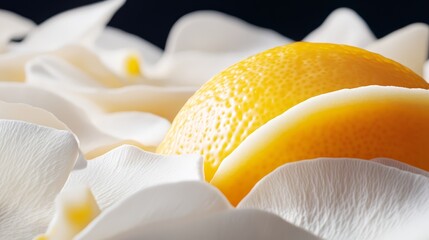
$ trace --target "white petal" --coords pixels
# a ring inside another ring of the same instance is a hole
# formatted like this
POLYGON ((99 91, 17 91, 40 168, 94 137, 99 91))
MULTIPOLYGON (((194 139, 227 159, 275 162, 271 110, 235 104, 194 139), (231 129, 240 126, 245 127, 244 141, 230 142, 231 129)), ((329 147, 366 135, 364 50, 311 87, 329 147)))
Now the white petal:
POLYGON ((367 240, 376 239, 387 233, 401 229, 406 229, 417 219, 429 219, 429 179, 421 175, 412 173, 369 161, 354 159, 318 159, 284 165, 262 179, 239 205, 240 208, 255 208, 269 211, 326 239, 363 239, 367 240))
MULTIPOLYGON (((19 118, 16 116, 10 119, 19 119, 61 129, 69 129, 76 135, 79 140, 81 150, 86 157, 90 159, 103 154, 114 147, 128 141, 134 141, 127 137, 133 137, 130 132, 125 132, 118 137, 111 135, 112 132, 127 128, 126 124, 134 123, 130 128, 134 127, 136 132, 145 133, 151 133, 150 128, 154 126, 153 131, 151 136, 135 136, 137 141, 142 140, 150 146, 156 146, 159 140, 165 133, 168 123, 163 119, 152 116, 147 117, 145 114, 138 114, 133 118, 127 118, 127 113, 119 114, 119 118, 113 114, 101 114, 97 115, 99 121, 107 120, 109 124, 105 124, 106 128, 102 129, 93 122, 88 116, 83 109, 68 101, 62 97, 57 95, 52 92, 26 85, 20 84, 0 84, 0 100, 15 103, 25 103, 48 111, 51 113, 41 113, 42 109, 38 109, 34 114, 29 106, 18 113, 22 115, 25 113, 25 118, 19 118), (105 129, 116 123, 120 125, 113 129, 105 129), (139 124, 137 119, 146 120, 139 124), (40 119, 47 119, 42 122, 40 119)), ((12 107, 17 112, 20 108, 12 107)), ((135 145, 145 145, 139 142, 135 145)), ((9 115, 13 111, 6 111, 9 115)))
POLYGON ((145 76, 153 82, 161 85, 180 86, 192 86, 199 87, 209 80, 218 73, 233 64, 253 54, 253 52, 241 52, 219 53, 207 52, 187 51, 171 54, 166 53, 161 59, 153 68, 145 69, 145 76))
POLYGON ((226 52, 245 51, 252 50, 251 55, 264 50, 291 42, 292 41, 271 30, 254 26, 239 19, 216 11, 198 11, 186 15, 179 19, 174 25, 168 37, 166 48, 166 53, 175 53, 185 51, 220 52, 226 52))
POLYGON ((426 171, 412 166, 396 160, 385 158, 378 158, 374 159, 371 159, 371 161, 375 162, 380 163, 387 166, 394 167, 401 170, 407 171, 412 173, 419 174, 424 176, 429 177, 429 172, 426 171))
POLYGON ((413 219, 412 222, 407 222, 407 224, 384 234, 378 239, 380 240, 401 240, 405 239, 420 240, 425 240, 429 239, 429 231, 427 226, 428 220, 427 216, 422 216, 420 219, 418 218, 413 219))
POLYGON ((145 69, 145 77, 159 84, 178 86, 200 86, 216 74, 234 63, 264 50, 291 42, 292 41, 271 30, 260 28, 249 24, 239 19, 219 12, 211 11, 198 11, 189 14, 179 19, 173 27, 167 41, 165 54, 153 67, 145 69))
POLYGON ((8 52, 10 53, 0 54, 0 81, 23 82, 24 82, 26 78, 24 68, 25 63, 33 57, 37 55, 33 53, 24 53, 8 52))
POLYGON ((103 87, 103 84, 85 74, 81 71, 62 58, 51 55, 43 55, 34 58, 26 64, 26 69, 27 81, 31 84, 35 84, 42 83, 47 80, 58 82, 58 84, 71 85, 78 85, 86 87, 103 87))
POLYGON ((429 27, 423 23, 414 23, 398 30, 397 30, 367 46, 366 49, 380 54, 386 57, 394 60, 406 66, 421 76, 423 73, 423 66, 428 57, 429 27))
POLYGON ((91 101, 104 110, 108 112, 127 111, 137 111, 148 112, 165 118, 171 122, 190 96, 192 96, 197 89, 197 87, 170 87, 139 85, 134 85, 116 89, 85 91, 75 91, 74 93, 91 101))
POLYGON ((94 53, 85 47, 76 45, 68 45, 57 50, 49 52, 33 52, 29 53, 21 52, 12 52, 0 56, 0 81, 14 81, 23 82, 27 80, 28 70, 25 68, 31 68, 32 62, 36 62, 40 65, 46 68, 45 72, 60 72, 55 70, 56 66, 63 70, 64 66, 64 62, 74 67, 79 69, 93 80, 89 80, 81 74, 80 75, 71 70, 67 70, 67 74, 79 75, 83 79, 79 81, 80 85, 86 82, 92 82, 91 85, 97 85, 108 87, 120 87, 124 85, 124 81, 112 71, 105 66, 95 53, 94 53), (47 68, 47 65, 52 65, 52 68, 47 68))
POLYGON ((94 41, 114 14, 125 2, 125 0, 107 0, 100 2, 63 12, 50 18, 44 22, 27 36, 21 47, 28 50, 38 50, 43 51, 56 49, 71 43, 81 43, 88 44, 94 41))
POLYGON ((426 61, 423 67, 423 75, 426 81, 429 81, 429 61, 426 61))
POLYGON ((115 28, 111 27, 106 27, 96 41, 95 46, 105 49, 114 50, 122 49, 125 47, 136 50, 140 53, 143 58, 143 64, 147 64, 152 65, 158 61, 162 54, 161 49, 153 44, 137 36, 115 28))
POLYGON ((248 209, 246 210, 238 210, 224 211, 214 214, 204 216, 200 218, 189 220, 183 220, 179 222, 162 222, 157 224, 153 224, 144 228, 138 228, 128 232, 119 235, 115 238, 108 239, 121 239, 125 240, 138 239, 150 239, 167 240, 171 239, 180 240, 195 240, 199 239, 210 240, 222 240, 226 239, 247 240, 272 239, 298 240, 321 240, 321 239, 291 224, 286 222, 276 215, 261 211, 248 209))
POLYGON ((133 49, 129 48, 125 48, 113 50, 108 50, 96 47, 95 46, 92 50, 98 55, 103 64, 107 66, 110 70, 116 73, 117 75, 127 79, 131 84, 137 83, 137 81, 141 81, 140 79, 145 70, 142 63, 144 62, 141 57, 140 53, 133 49))
POLYGON ((6 44, 14 37, 22 37, 32 29, 35 27, 34 22, 29 19, 23 17, 12 12, 6 10, 0 9, 0 50, 4 50, 6 48, 6 44))
MULTIPOLYGON (((197 87, 182 87, 141 85, 134 85, 118 88, 103 88, 99 81, 93 81, 97 76, 88 75, 85 77, 79 77, 88 73, 88 71, 83 72, 60 59, 52 56, 45 56, 32 60, 26 67, 27 80, 30 84, 44 87, 55 92, 62 92, 63 94, 72 95, 71 99, 75 102, 84 100, 97 105, 98 107, 107 112, 128 111, 140 111, 147 112, 164 117, 171 121, 190 96, 196 91, 197 87)), ((114 78, 103 86, 119 84, 114 82, 114 78)), ((109 78, 100 76, 96 78, 105 80, 109 78)), ((93 69, 98 73, 100 69, 93 69)), ((88 63, 88 66, 95 66, 88 63)))
POLYGON ((357 13, 350 9, 346 8, 339 8, 331 13, 323 23, 323 24, 308 35, 302 41, 313 42, 325 42, 332 43, 345 44, 359 47, 363 47, 376 40, 375 36, 373 34, 365 22, 357 13))
MULTIPOLYGON (((135 141, 144 146, 151 147, 156 147, 164 137, 170 126, 168 121, 160 117, 148 113, 136 112, 127 112, 105 113, 91 104, 81 98, 77 97, 69 96, 68 99, 73 101, 86 111, 92 125, 104 133, 121 141, 135 141)), ((103 91, 103 87, 80 71, 59 58, 51 56, 43 56, 30 61, 27 67, 28 82, 33 85, 43 86, 47 87, 53 91, 57 91, 63 89, 67 91, 67 86, 70 90, 83 91, 94 91, 98 90, 103 91)), ((156 105, 151 101, 145 104, 156 105)), ((115 141, 110 140, 110 145, 115 141)), ((87 123, 89 119, 84 119, 87 123)), ((88 135, 84 133, 83 136, 88 135)))
POLYGON ((207 183, 201 182, 181 182, 183 183, 168 184, 160 185, 145 189, 134 194, 128 198, 116 204, 105 211, 82 232, 77 238, 81 240, 88 239, 94 240, 99 239, 105 239, 130 230, 134 228, 143 228, 149 224, 164 221, 180 221, 184 219, 196 218, 222 211, 228 210, 232 208, 224 196, 216 189, 207 183))
POLYGON ((203 180, 202 171, 202 159, 196 155, 166 156, 146 152, 131 146, 123 145, 95 159, 89 161, 86 169, 80 171, 76 171, 71 174, 68 185, 77 183, 89 185, 97 199, 102 209, 107 207, 120 200, 144 188, 164 183, 168 183, 189 180, 203 180))
MULTIPOLYGON (((64 130, 69 131, 69 128, 62 122, 51 113, 40 108, 37 108, 26 104, 16 103, 7 103, 0 100, 0 119, 18 120, 43 126, 53 128, 60 130, 64 130)), ((81 153, 77 161, 74 169, 80 169, 86 167, 86 161, 83 156, 81 153)), ((6 95, 10 95, 12 94, 16 96, 19 93, 12 91, 8 92, 8 93, 0 95, 0 99, 4 99, 6 95)), ((2 86, 0 86, 0 94, 2 91, 2 86)))
POLYGON ((42 109, 30 106, 30 105, 18 103, 7 103, 0 100, 0 119, 17 120, 23 121, 47 127, 54 128, 60 130, 68 130, 67 126, 59 120, 51 113, 42 109))
POLYGON ((6 239, 30 239, 39 233, 44 231, 50 219, 55 196, 59 193, 75 163, 79 153, 77 143, 73 135, 67 131, 57 130, 19 121, 0 120, 0 147, 1 151, 0 160, 0 207, 0 235, 6 239))
POLYGON ((96 126, 104 132, 119 139, 136 141, 146 146, 150 146, 157 147, 164 138, 171 125, 168 121, 153 114, 140 112, 117 112, 115 113, 105 114, 94 116, 93 120, 96 126))
POLYGON ((100 214, 100 210, 94 197, 90 189, 82 184, 77 186, 73 186, 63 190, 56 198, 56 213, 47 230, 46 233, 35 239, 36 240, 42 239, 57 240, 71 240, 91 222, 95 218, 100 214))
MULTIPOLYGON (((107 67, 95 53, 88 48, 76 45, 70 45, 53 52, 50 54, 64 59, 65 59, 68 63, 94 80, 95 80, 100 84, 106 87, 110 87, 115 88, 124 86, 124 81, 117 75, 107 67)), ((52 63, 46 63, 51 65, 52 63)))

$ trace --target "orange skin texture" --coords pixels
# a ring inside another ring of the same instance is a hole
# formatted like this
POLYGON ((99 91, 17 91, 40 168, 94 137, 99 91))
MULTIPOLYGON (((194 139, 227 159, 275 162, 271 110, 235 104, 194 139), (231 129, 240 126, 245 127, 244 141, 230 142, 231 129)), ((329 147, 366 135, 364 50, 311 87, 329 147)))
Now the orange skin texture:
POLYGON ((157 153, 168 154, 185 154, 196 153, 204 156, 206 181, 210 181, 221 163, 250 134, 273 118, 281 114, 292 107, 311 97, 341 89, 372 85, 393 86, 399 86, 409 88, 423 88, 428 89, 428 83, 414 72, 394 61, 377 54, 355 47, 334 44, 298 42, 268 50, 244 60, 228 68, 214 77, 200 88, 187 102, 176 117, 169 132, 164 140, 157 149, 157 153))
MULTIPOLYGON (((238 204, 247 194, 259 180, 283 164, 322 157, 346 157, 364 159, 368 160, 379 157, 391 158, 428 171, 429 167, 429 106, 429 91, 421 97, 398 95, 384 96, 378 99, 377 92, 371 95, 363 94, 357 99, 350 100, 347 95, 330 102, 328 107, 320 105, 316 102, 313 106, 312 110, 295 118, 297 112, 282 115, 283 119, 274 126, 270 122, 256 131, 265 133, 255 136, 251 136, 223 161, 229 166, 222 165, 218 170, 211 183, 222 191, 234 205, 238 204), (252 137, 258 141, 247 141, 252 137)), ((306 111, 304 107, 299 111, 306 111)))

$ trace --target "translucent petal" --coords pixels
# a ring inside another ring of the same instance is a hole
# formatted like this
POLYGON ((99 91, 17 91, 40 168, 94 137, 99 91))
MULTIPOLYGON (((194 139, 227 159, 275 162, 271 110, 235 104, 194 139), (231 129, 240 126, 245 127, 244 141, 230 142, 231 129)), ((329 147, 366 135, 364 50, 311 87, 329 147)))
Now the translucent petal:
POLYGON ((421 23, 415 23, 395 31, 384 37, 372 43, 365 47, 366 49, 380 54, 396 61, 406 66, 418 74, 423 76, 423 66, 428 57, 429 28, 427 24, 421 23))
POLYGON ((27 240, 44 231, 48 224, 53 212, 53 201, 62 188, 79 155, 78 144, 74 136, 69 132, 41 126, 20 121, 6 120, 0 120, 0 148, 2 152, 0 156, 0 192, 0 235, 4 238, 8 239, 27 240))
POLYGON ((50 18, 41 24, 28 35, 25 40, 20 46, 21 50, 42 51, 54 50, 71 43, 81 43, 88 44, 95 41, 96 37, 100 34, 113 15, 125 2, 125 0, 108 0, 92 4, 63 12, 50 18))
POLYGON ((314 42, 325 42, 332 43, 345 44, 360 47, 364 47, 376 40, 375 36, 371 31, 368 26, 365 22, 357 13, 350 9, 346 8, 339 8, 331 13, 327 18, 322 24, 322 25, 313 31, 304 38, 303 41, 314 42))
POLYGON ((158 47, 151 43, 135 35, 131 34, 119 29, 111 27, 106 27, 101 34, 97 39, 94 45, 103 49, 114 50, 122 49, 125 47, 138 51, 141 55, 143 59, 143 64, 152 65, 158 61, 162 54, 162 50, 158 47))
MULTIPOLYGON (((144 228, 140 228, 118 235, 122 239, 126 240, 137 239, 153 239, 166 240, 170 239, 185 240, 195 240, 199 239, 212 240, 234 239, 241 240, 278 239, 320 240, 321 239, 304 230, 284 221, 276 215, 261 211, 245 209, 247 210, 238 210, 224 211, 214 214, 204 216, 200 218, 170 223, 171 222, 153 224, 144 228)), ((113 240, 118 238, 109 238, 113 240)))
POLYGON ((203 182, 183 182, 177 183, 160 185, 144 189, 132 195, 128 198, 116 204, 105 211, 76 238, 81 240, 88 239, 107 239, 136 228, 145 228, 150 224, 164 221, 168 222, 175 221, 179 222, 184 219, 196 218, 231 209, 230 205, 223 195, 215 188, 203 182))
POLYGON ((89 186, 92 190, 102 209, 104 209, 119 201, 144 188, 164 183, 169 183, 188 180, 202 180, 202 158, 196 155, 167 156, 155 154, 143 151, 135 147, 123 145, 95 159, 89 161, 87 168, 81 171, 75 171, 71 174, 68 184, 84 184, 89 186))
MULTIPOLYGON (((396 232, 400 230, 408 230, 419 220, 429 219, 429 178, 416 174, 383 165, 375 162, 356 159, 317 159, 288 164, 279 168, 261 180, 240 204, 238 208, 254 208, 268 211, 274 213, 291 222, 312 232, 325 239, 363 239, 367 240, 378 239, 390 232, 396 232)), ((418 230, 428 232, 427 227, 418 230)))
POLYGON ((254 26, 240 19, 215 11, 197 11, 186 15, 181 18, 175 23, 170 32, 166 45, 166 53, 174 53, 186 51, 219 52, 236 52, 252 50, 256 53, 270 48, 292 42, 290 40, 277 33, 272 30, 262 28, 254 26))
POLYGON ((6 10, 0 9, 0 50, 6 50, 9 40, 15 37, 21 37, 28 33, 32 29, 35 27, 34 22, 29 19, 23 17, 12 12, 6 10))

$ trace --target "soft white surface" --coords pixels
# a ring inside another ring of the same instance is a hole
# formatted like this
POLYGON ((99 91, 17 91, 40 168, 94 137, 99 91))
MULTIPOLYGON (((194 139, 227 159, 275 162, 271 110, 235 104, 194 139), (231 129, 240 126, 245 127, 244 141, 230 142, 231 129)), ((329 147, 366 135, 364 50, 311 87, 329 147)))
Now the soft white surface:
POLYGON ((158 61, 162 54, 162 50, 158 47, 151 43, 135 35, 126 32, 116 28, 110 27, 106 27, 97 39, 94 44, 94 45, 103 49, 110 50, 119 50, 125 48, 133 49, 139 52, 142 56, 144 65, 152 65, 158 61))
POLYGON ((165 52, 158 62, 153 67, 145 69, 145 76, 155 82, 178 86, 182 85, 189 86, 200 86, 216 74, 232 64, 265 50, 292 42, 291 40, 271 30, 257 27, 237 18, 215 11, 197 11, 186 15, 179 19, 174 25, 171 30, 167 40, 165 52))
POLYGON ((415 23, 395 31, 365 47, 366 49, 380 54, 386 57, 394 60, 406 66, 418 74, 423 76, 423 66, 428 57, 429 31, 428 25, 423 23, 415 23))
POLYGON ((149 113, 133 111, 135 112, 120 112, 105 114, 94 115, 93 118, 94 123, 97 127, 110 135, 115 137, 118 139, 129 140, 133 140, 143 144, 144 145, 154 147, 158 146, 165 136, 171 125, 168 121, 155 115, 149 113))
POLYGON ((7 45, 12 38, 17 37, 22 37, 32 29, 35 27, 35 23, 29 19, 23 17, 12 12, 6 10, 0 9, 0 51, 6 50, 7 45))
POLYGON ((196 155, 165 156, 146 152, 135 147, 127 145, 123 145, 101 156, 89 161, 86 169, 72 172, 68 181, 67 185, 83 184, 89 186, 93 192, 101 208, 104 209, 140 190, 145 188, 164 183, 169 183, 188 180, 203 180, 202 165, 202 160, 200 156, 196 155))
MULTIPOLYGON (((312 232, 325 239, 376 240, 391 232, 401 232, 407 236, 407 230, 413 227, 416 222, 429 218, 429 178, 424 176, 384 165, 374 162, 356 159, 317 159, 287 164, 279 168, 261 180, 240 204, 238 208, 254 208, 268 211, 277 214, 286 220, 312 232)), ((428 236, 429 228, 417 229, 428 236)))
POLYGON ((81 185, 76 185, 62 190, 58 195, 56 199, 56 208, 55 215, 48 228, 45 235, 49 240, 71 240, 81 231, 83 226, 79 226, 77 227, 72 216, 75 214, 75 217, 81 210, 89 215, 87 216, 87 220, 92 220, 100 214, 100 210, 91 191, 87 186, 81 185))
POLYGON ((371 161, 383 164, 384 165, 391 167, 394 167, 398 169, 410 172, 415 174, 419 174, 424 176, 429 177, 429 172, 426 171, 412 166, 401 162, 396 160, 385 158, 374 158, 376 159, 371 159, 371 161))
POLYGON ((73 135, 66 131, 54 129, 19 121, 5 120, 0 120, 0 192, 0 235, 6 239, 27 240, 44 231, 48 224, 52 214, 54 199, 62 188, 79 155, 78 145, 73 135))
MULTIPOLYGON (((171 239, 184 240, 196 240, 200 239, 209 240, 223 240, 227 239, 234 240, 258 240, 262 239, 321 240, 321 239, 304 230, 284 221, 276 215, 261 211, 247 209, 245 210, 237 210, 225 211, 195 219, 193 220, 162 224, 154 224, 144 229, 136 229, 120 235, 120 239, 128 240, 135 239, 152 239, 167 240, 171 239)), ((113 240, 118 238, 109 238, 113 240)))
POLYGON ((319 239, 303 230, 284 221, 279 217, 265 212, 253 210, 233 210, 225 198, 217 189, 204 182, 181 182, 183 183, 161 185, 146 189, 117 204, 103 213, 76 238, 79 240, 124 239, 205 239, 209 240, 238 239, 244 239, 248 240, 257 239, 298 239, 302 240, 319 239))
POLYGON ((263 50, 291 42, 291 40, 270 29, 266 29, 255 26, 235 17, 222 13, 214 11, 197 11, 188 14, 180 18, 173 26, 169 34, 166 45, 166 53, 174 53, 186 51, 217 52, 215 53, 246 51, 250 49, 256 53, 263 50))
POLYGON ((314 30, 303 39, 303 41, 312 42, 324 42, 350 45, 360 47, 364 47, 376 40, 375 36, 371 31, 366 23, 357 13, 350 9, 346 8, 340 8, 333 11, 322 24, 322 25, 314 30))
MULTIPOLYGON (((91 106, 91 103, 108 112, 127 111, 140 111, 152 113, 166 118, 171 121, 190 96, 196 91, 197 87, 189 87, 161 86, 142 84, 125 86, 117 88, 110 88, 105 86, 114 86, 119 84, 123 84, 117 77, 107 72, 108 76, 96 76, 90 77, 87 73, 55 56, 43 56, 32 60, 26 67, 27 80, 29 84, 45 88, 52 91, 61 93, 71 101, 75 102, 82 107, 91 106)), ((90 67, 97 73, 104 70, 97 67, 100 64, 94 64, 90 67)), ((94 110, 90 109, 89 114, 94 110)))
MULTIPOLYGON (((126 141, 135 141, 143 146, 152 147, 157 146, 170 126, 169 122, 161 118, 147 113, 140 112, 105 113, 92 110, 92 114, 87 114, 81 107, 76 105, 64 98, 52 92, 24 84, 0 83, 0 100, 12 103, 25 103, 40 108, 34 114, 31 107, 27 107, 22 110, 16 109, 22 118, 15 115, 12 119, 19 119, 61 129, 70 129, 76 136, 79 140, 81 149, 84 154, 88 156, 98 151, 102 153, 110 149, 111 147, 126 141), (43 113, 42 108, 50 112, 43 113), (42 122, 43 119, 49 119, 42 122)), ((8 115, 14 112, 7 111, 8 115)))
MULTIPOLYGON (((62 122, 51 113, 43 109, 31 106, 31 105, 19 103, 13 103, 0 101, 0 119, 16 120, 39 125, 60 130, 70 131, 70 129, 62 122)), ((80 169, 86 167, 86 160, 81 152, 78 160, 75 165, 75 169, 80 169)), ((2 87, 0 85, 0 99, 4 99, 6 95, 16 94, 16 92, 8 92, 4 94, 1 94, 2 87)), ((75 136, 77 142, 79 143, 78 137, 75 136)))
POLYGON ((106 0, 60 13, 50 18, 31 31, 19 48, 32 51, 40 50, 41 51, 53 50, 61 47, 67 44, 76 43, 88 44, 95 41, 96 37, 100 34, 105 26, 110 20, 113 15, 125 2, 125 0, 106 0))
MULTIPOLYGON (((86 111, 82 115, 87 115, 95 127, 107 134, 114 137, 119 140, 130 140, 138 142, 145 146, 157 146, 163 138, 171 125, 167 120, 149 113, 141 112, 126 112, 127 109, 118 109, 123 112, 106 113, 94 106, 94 103, 86 101, 85 93, 93 93, 96 97, 98 91, 102 93, 109 90, 101 86, 101 84, 83 73, 79 69, 72 66, 59 58, 52 56, 39 57, 31 61, 27 66, 27 70, 28 82, 34 86, 42 86, 52 91, 58 91, 63 93, 69 101, 75 102, 81 109, 86 111)), ((126 97, 130 102, 136 100, 131 96, 126 97)), ((112 102, 118 99, 111 99, 112 102)))
POLYGON ((217 212, 231 209, 230 205, 223 195, 220 194, 218 190, 206 183, 202 182, 181 182, 156 186, 141 190, 128 198, 116 204, 105 211, 81 233, 77 239, 83 240, 88 239, 94 240, 99 239, 108 239, 138 227, 139 229, 146 228, 148 224, 171 220, 179 222, 185 219, 199 217, 217 212))

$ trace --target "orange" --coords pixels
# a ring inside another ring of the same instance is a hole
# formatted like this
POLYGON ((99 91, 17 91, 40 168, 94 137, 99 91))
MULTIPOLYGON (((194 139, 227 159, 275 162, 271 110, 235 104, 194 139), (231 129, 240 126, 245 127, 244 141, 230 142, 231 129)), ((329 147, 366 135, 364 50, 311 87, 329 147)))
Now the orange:
MULTIPOLYGON (((370 159, 380 157, 392 158, 429 171, 429 90, 379 86, 368 86, 354 89, 347 89, 320 95, 305 101, 288 110, 258 129, 240 144, 238 148, 223 161, 211 182, 223 192, 233 204, 237 204, 252 188, 258 181, 276 168, 286 163, 322 157, 347 157, 365 159, 370 159)), ((306 181, 306 176, 302 175, 302 180, 306 181)))
POLYGON ((253 132, 273 118, 299 103, 313 96, 346 88, 353 88, 370 85, 399 86, 410 88, 428 88, 428 84, 419 76, 407 68, 380 55, 361 49, 349 46, 332 44, 299 42, 271 49, 244 60, 228 68, 214 77, 200 88, 188 101, 175 118, 167 136, 157 149, 160 154, 182 154, 197 153, 203 156, 205 161, 205 172, 206 180, 210 181, 221 163, 231 152, 253 132))

